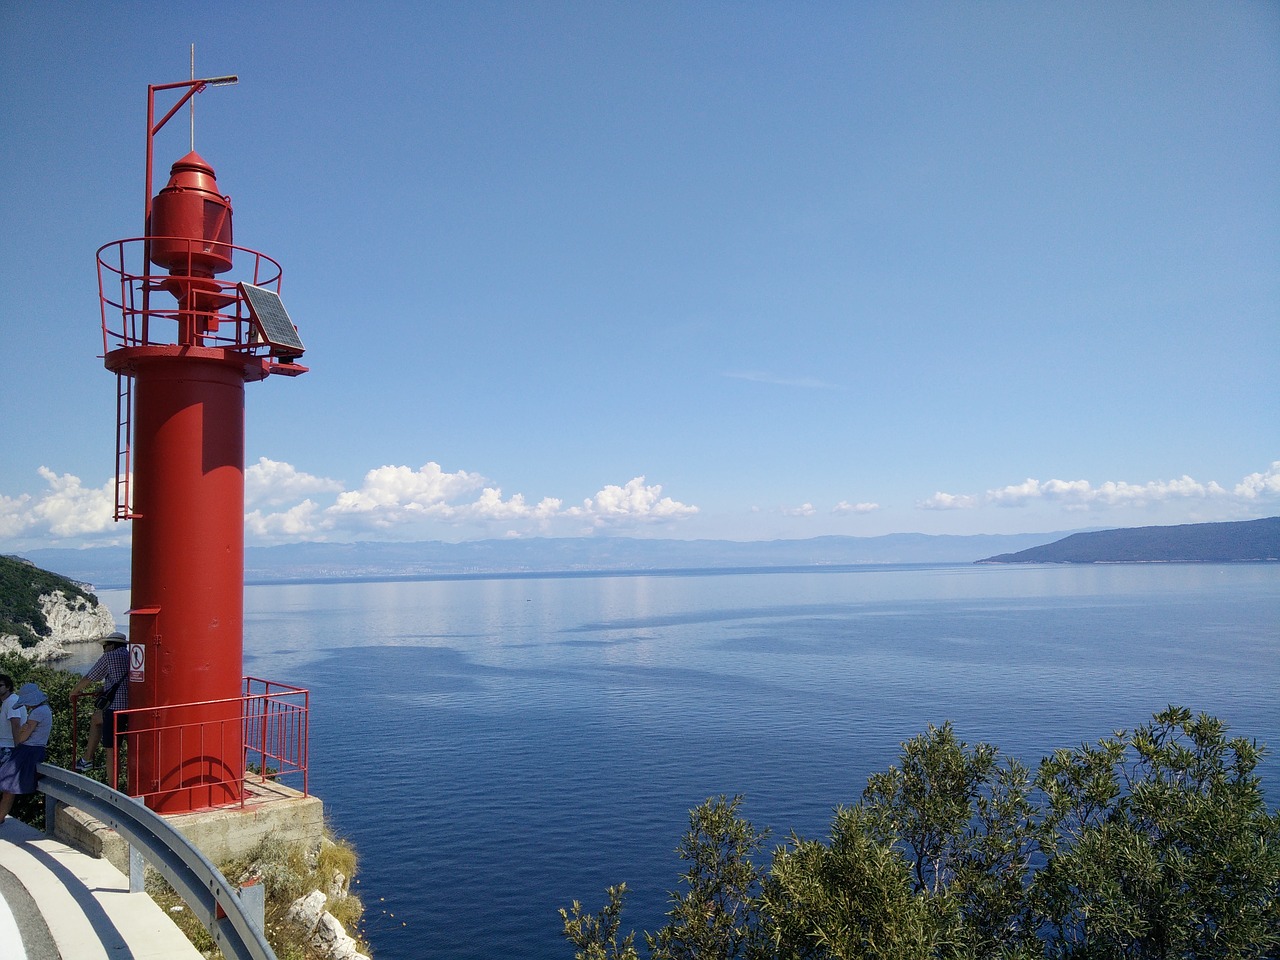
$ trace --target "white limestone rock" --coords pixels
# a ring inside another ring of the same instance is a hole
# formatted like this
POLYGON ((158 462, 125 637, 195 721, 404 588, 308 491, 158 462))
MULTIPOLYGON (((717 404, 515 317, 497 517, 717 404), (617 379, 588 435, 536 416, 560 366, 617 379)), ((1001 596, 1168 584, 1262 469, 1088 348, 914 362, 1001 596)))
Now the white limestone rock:
POLYGON ((341 871, 334 869, 331 874, 327 885, 325 891, 329 898, 334 899, 339 899, 345 897, 349 894, 349 879, 341 871))
POLYGON ((0 653, 14 653, 34 663, 47 663, 61 659, 68 655, 61 641, 53 636, 40 638, 35 645, 28 647, 21 646, 19 639, 16 635, 7 634, 0 637, 0 653))
POLYGON ((287 910, 285 917, 288 922, 298 925, 310 936, 315 930, 324 911, 327 899, 322 891, 316 890, 294 901, 287 910))
POLYGON ((319 952, 330 960, 371 960, 367 955, 360 953, 354 940, 347 933, 341 922, 326 911, 321 917, 317 927, 311 937, 310 943, 319 952))
POLYGON ((286 912, 285 919, 303 929, 309 945, 328 960, 371 960, 368 956, 359 952, 356 942, 346 931, 341 922, 324 909, 328 899, 323 891, 317 890, 294 901, 286 912))
POLYGON ((23 648, 15 635, 0 635, 0 652, 15 653, 31 661, 42 663, 67 657, 66 644, 96 642, 116 629, 114 617, 104 603, 93 604, 85 598, 77 596, 69 598, 59 589, 40 597, 42 611, 51 632, 49 636, 43 637, 32 647, 23 648))
POLYGON ((59 638, 63 643, 89 643, 96 642, 116 630, 115 619, 110 610, 101 602, 94 604, 85 598, 77 596, 68 598, 59 590, 40 598, 43 613, 50 628, 52 636, 59 638))

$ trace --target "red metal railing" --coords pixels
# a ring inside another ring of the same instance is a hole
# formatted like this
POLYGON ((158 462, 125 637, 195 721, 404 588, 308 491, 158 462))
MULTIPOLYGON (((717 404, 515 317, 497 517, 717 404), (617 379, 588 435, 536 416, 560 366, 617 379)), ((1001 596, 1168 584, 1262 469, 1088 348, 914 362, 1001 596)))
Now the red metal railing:
MULTIPOLYGON (((277 350, 263 339, 250 316, 248 305, 236 283, 241 281, 279 293, 282 272, 279 262, 260 252, 219 241, 161 237, 141 237, 110 242, 97 249, 97 261, 104 357, 126 348, 179 345, 224 351, 228 356, 267 363, 277 350), (177 272, 154 273, 146 253, 154 242, 163 242, 177 272), (231 280, 209 276, 208 259, 229 263, 238 252, 240 261, 231 280), (185 247, 186 257, 173 251, 185 247)), ((134 520, 132 486, 133 372, 107 363, 117 373, 117 406, 115 520, 134 520)), ((270 364, 269 372, 295 376, 306 370, 294 362, 270 364)))
MULTIPOLYGON (((173 756, 203 758, 197 766, 175 771, 162 782, 145 785, 127 781, 123 792, 143 799, 148 806, 163 807, 180 795, 184 809, 253 805, 285 797, 284 791, 272 791, 272 784, 281 784, 306 796, 309 788, 309 691, 274 681, 246 676, 241 698, 128 709, 113 713, 116 749, 107 773, 109 786, 119 790, 122 749, 127 769, 137 771, 143 750, 152 761, 148 768, 161 770, 161 758, 173 756)), ((73 742, 79 743, 79 716, 73 701, 73 742)))
POLYGON ((255 677, 245 677, 244 745, 247 771, 254 762, 252 758, 257 757, 257 772, 261 779, 282 782, 292 778, 301 784, 296 788, 304 795, 308 793, 309 709, 309 690, 255 677))
POLYGON ((113 241, 97 249, 97 259, 104 355, 118 348, 175 343, 182 320, 199 319, 198 343, 203 346, 229 348, 251 355, 269 355, 271 346, 254 338, 246 304, 235 287, 239 280, 280 292, 281 264, 265 254, 243 247, 206 240, 147 237, 113 241), (219 256, 231 257, 233 252, 245 255, 240 259, 247 264, 234 270, 235 279, 208 278, 192 268, 189 275, 154 274, 144 258, 147 245, 155 239, 188 246, 191 260, 214 248, 219 256), (168 293, 171 289, 197 288, 202 306, 182 305, 168 293))

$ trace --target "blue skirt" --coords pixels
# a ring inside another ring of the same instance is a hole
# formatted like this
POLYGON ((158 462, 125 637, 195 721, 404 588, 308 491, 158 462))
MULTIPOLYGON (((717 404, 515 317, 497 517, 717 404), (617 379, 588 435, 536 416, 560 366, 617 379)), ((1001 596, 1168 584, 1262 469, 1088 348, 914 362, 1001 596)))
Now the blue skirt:
POLYGON ((27 794, 34 793, 36 789, 37 775, 36 766, 46 758, 46 747, 20 744, 0 768, 0 792, 19 794, 27 794))

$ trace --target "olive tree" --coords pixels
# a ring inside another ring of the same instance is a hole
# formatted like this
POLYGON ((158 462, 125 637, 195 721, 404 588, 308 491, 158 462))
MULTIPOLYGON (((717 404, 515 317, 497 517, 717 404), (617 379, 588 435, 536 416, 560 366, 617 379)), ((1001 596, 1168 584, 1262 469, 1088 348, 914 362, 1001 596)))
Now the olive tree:
MULTIPOLYGON (((828 841, 792 837, 774 852, 767 872, 757 863, 767 835, 740 816, 741 798, 709 800, 694 811, 679 852, 686 865, 683 890, 672 893, 668 924, 645 939, 652 958, 671 960, 974 960, 978 958, 1076 960, 1169 960, 1173 958, 1268 958, 1280 956, 1280 815, 1268 811, 1256 770, 1265 750, 1253 741, 1229 737, 1222 721, 1170 706, 1145 726, 1042 759, 1036 775, 989 744, 968 745, 945 723, 903 743, 898 764, 871 777, 858 805, 837 809, 828 841)), ((561 911, 566 936, 578 949, 577 960, 639 960, 632 934, 618 941, 625 885, 608 890, 609 902, 599 914, 561 911)))
POLYGON ((626 894, 626 883, 621 884, 606 889, 608 901, 599 913, 591 914, 583 913, 580 901, 574 901, 569 909, 559 909, 564 935, 576 948, 575 960, 639 960, 634 945, 634 933, 628 934, 620 943, 618 939, 621 925, 621 916, 626 894))
POLYGON ((902 851, 910 868, 914 893, 926 906, 933 920, 934 955, 942 957, 1010 957, 1031 955, 1038 944, 1025 893, 1031 882, 1032 861, 1040 845, 1041 832, 1028 769, 1015 760, 1002 757, 998 749, 988 743, 969 744, 959 739, 949 721, 904 743, 898 764, 870 778, 861 803, 881 842, 902 851))
MULTIPOLYGON (((653 934, 644 935, 652 960, 729 960, 762 957, 759 899, 764 870, 755 863, 768 836, 758 831, 739 813, 742 797, 709 799, 690 812, 689 827, 676 852, 687 868, 682 876, 683 888, 670 893, 669 922, 653 934)), ((608 904, 597 914, 586 914, 576 900, 568 911, 560 909, 564 935, 576 947, 575 960, 635 960, 634 933, 619 941, 620 917, 626 891, 625 883, 607 890, 608 904)))
POLYGON ((772 950, 769 956, 794 960, 920 960, 931 957, 936 925, 923 899, 914 893, 910 867, 901 851, 881 840, 864 810, 855 807, 836 810, 829 843, 792 837, 788 845, 776 851, 763 898, 763 910, 772 950))
POLYGON ((728 960, 759 955, 761 936, 758 903, 764 870, 755 862, 768 838, 739 813, 742 797, 709 799, 690 813, 690 825, 676 853, 687 866, 682 878, 685 888, 670 893, 669 922, 654 935, 645 937, 654 960, 728 960))
POLYGON ((1256 770, 1265 750, 1252 740, 1228 737, 1226 725, 1215 718, 1173 705, 1130 734, 1124 731, 1074 750, 1059 750, 1042 762, 1037 781, 1047 798, 1046 820, 1053 832, 1045 867, 1036 879, 1034 898, 1051 933, 1046 937, 1048 956, 1066 958, 1262 958, 1280 955, 1280 814, 1269 813, 1256 770))

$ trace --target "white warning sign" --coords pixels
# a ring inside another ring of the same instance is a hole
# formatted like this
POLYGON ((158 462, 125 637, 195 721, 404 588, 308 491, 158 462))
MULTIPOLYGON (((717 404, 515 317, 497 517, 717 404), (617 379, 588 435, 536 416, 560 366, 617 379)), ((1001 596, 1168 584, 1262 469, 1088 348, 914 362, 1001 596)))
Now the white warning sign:
POLYGON ((130 662, 129 679, 132 682, 142 682, 145 678, 145 647, 143 643, 129 643, 130 662))

